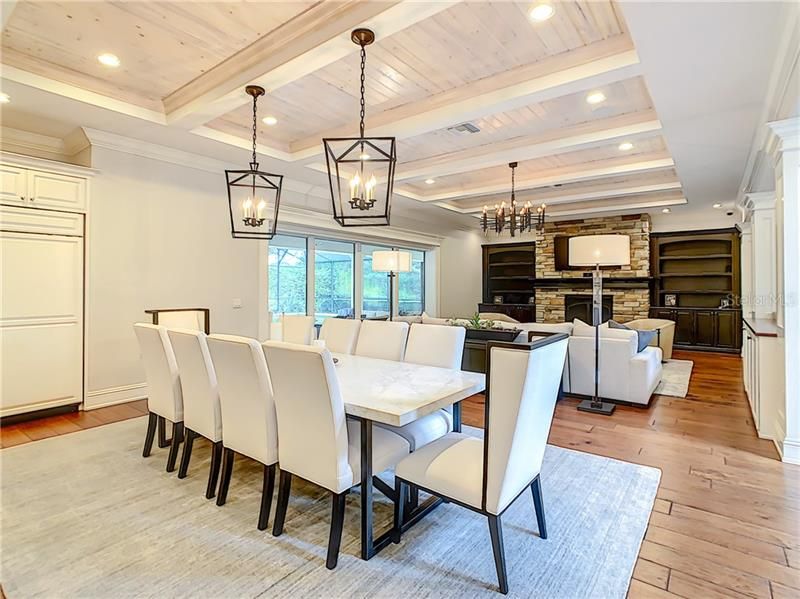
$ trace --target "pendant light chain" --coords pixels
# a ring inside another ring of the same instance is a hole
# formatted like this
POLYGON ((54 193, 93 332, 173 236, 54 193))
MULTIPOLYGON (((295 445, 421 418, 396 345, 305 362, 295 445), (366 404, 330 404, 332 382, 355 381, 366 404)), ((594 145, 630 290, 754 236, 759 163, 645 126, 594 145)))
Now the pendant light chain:
POLYGON ((257 164, 256 150, 257 144, 257 102, 258 96, 254 95, 253 98, 253 116, 252 139, 252 163, 257 164))
POLYGON ((512 205, 515 201, 515 170, 516 166, 515 166, 511 168, 512 172, 512 184, 511 195, 511 199, 512 205))
POLYGON ((365 130, 365 75, 366 53, 365 45, 361 44, 361 64, 360 87, 360 137, 363 138, 365 130))

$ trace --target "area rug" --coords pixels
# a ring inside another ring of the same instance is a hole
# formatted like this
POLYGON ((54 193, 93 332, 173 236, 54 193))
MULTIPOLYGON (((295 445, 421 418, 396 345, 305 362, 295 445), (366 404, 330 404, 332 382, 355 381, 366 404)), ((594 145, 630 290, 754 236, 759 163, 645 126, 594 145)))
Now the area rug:
POLYGON ((693 361, 670 359, 662 364, 662 380, 656 388, 654 392, 656 394, 682 398, 686 397, 693 367, 693 361))
MULTIPOLYGON (((188 477, 182 480, 164 472, 166 450, 155 449, 148 460, 140 456, 146 421, 139 418, 2 450, 2 584, 8 599, 40 597, 388 597, 497 597, 495 572, 486 518, 452 504, 443 504, 405 535, 400 545, 392 545, 366 563, 359 558, 358 491, 349 496, 339 566, 333 571, 326 570, 324 563, 329 524, 330 496, 309 484, 294 483, 283 537, 256 530, 261 484, 261 466, 237 456, 227 504, 221 508, 204 498, 209 452, 207 442, 196 442, 188 477)), ((548 445, 542 475, 549 539, 539 539, 530 494, 523 494, 503 517, 511 596, 624 598, 660 480, 659 470, 548 445)), ((392 520, 391 504, 382 498, 376 501, 376 529, 381 530, 392 520)))

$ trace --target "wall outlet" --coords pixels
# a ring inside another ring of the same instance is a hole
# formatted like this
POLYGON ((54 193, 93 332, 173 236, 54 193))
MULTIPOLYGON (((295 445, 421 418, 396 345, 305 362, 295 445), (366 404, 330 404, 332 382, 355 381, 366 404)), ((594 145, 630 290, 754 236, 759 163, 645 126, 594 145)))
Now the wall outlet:
POLYGON ((239 298, 233 298, 232 301, 232 308, 234 309, 238 309, 242 308, 242 300, 239 298))

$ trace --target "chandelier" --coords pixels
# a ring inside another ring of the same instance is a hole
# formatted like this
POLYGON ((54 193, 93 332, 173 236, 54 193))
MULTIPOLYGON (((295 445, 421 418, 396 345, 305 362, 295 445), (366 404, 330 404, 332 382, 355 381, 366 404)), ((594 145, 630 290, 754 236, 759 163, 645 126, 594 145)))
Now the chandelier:
POLYGON ((231 228, 233 238, 260 239, 272 239, 276 231, 277 221, 283 176, 260 171, 256 153, 257 141, 257 99, 266 93, 261 86, 250 85, 245 88, 246 93, 253 98, 252 157, 249 170, 225 170, 226 177, 231 228))
POLYGON ((512 161, 509 165, 512 174, 511 183, 511 190, 510 205, 507 209, 505 201, 495 205, 493 213, 490 217, 489 206, 483 205, 481 220, 481 227, 484 234, 488 234, 489 230, 493 230, 496 234, 501 234, 507 227, 510 232, 511 237, 515 237, 516 232, 525 233, 533 230, 542 231, 544 227, 546 204, 541 204, 534 213, 533 207, 530 201, 526 202, 521 208, 517 205, 515 194, 515 170, 519 163, 512 161))
POLYGON ((351 40, 361 48, 360 83, 360 122, 359 137, 349 138, 324 138, 323 142, 330 185, 334 220, 342 226, 388 226, 390 222, 390 211, 396 161, 396 141, 394 137, 365 137, 365 79, 366 47, 374 42, 375 36, 370 29, 358 28, 351 33, 351 40))

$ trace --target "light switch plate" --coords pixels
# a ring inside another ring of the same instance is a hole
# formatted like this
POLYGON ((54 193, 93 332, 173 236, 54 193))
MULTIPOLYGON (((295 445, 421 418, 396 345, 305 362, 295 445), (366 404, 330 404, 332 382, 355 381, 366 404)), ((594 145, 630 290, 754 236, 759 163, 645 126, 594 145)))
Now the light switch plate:
POLYGON ((241 308, 242 306, 242 300, 239 298, 233 298, 232 303, 232 308, 237 309, 241 308))

